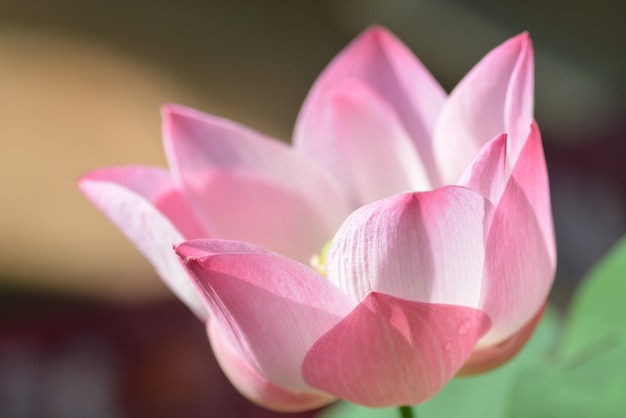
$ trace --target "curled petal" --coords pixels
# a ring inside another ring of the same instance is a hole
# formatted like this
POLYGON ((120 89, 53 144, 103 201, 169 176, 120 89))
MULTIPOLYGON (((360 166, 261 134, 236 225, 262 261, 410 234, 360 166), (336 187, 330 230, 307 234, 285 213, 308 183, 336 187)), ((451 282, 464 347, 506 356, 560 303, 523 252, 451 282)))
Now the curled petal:
POLYGON ((210 239, 199 239, 192 240, 179 244, 180 250, 174 250, 178 253, 184 254, 185 259, 190 259, 207 257, 212 255, 227 254, 274 254, 270 251, 253 243, 226 240, 210 239))
POLYGON ((121 186, 143 197, 154 205, 183 235, 187 239, 192 239, 209 236, 197 222, 184 198, 176 188, 169 173, 165 170, 160 168, 143 166, 120 166, 93 171, 82 178, 84 179, 107 182, 121 186))
POLYGON ((518 153, 526 139, 532 119, 533 95, 533 58, 531 41, 527 33, 522 33, 499 46, 483 58, 463 79, 450 95, 442 110, 434 132, 433 142, 442 184, 455 184, 478 151, 485 143, 501 133, 508 133, 510 146, 508 152, 509 170, 514 164, 518 153))
POLYGON ((418 404, 431 398, 453 377, 471 354, 476 341, 488 327, 488 319, 484 314, 472 308, 448 305, 413 302, 378 293, 372 292, 343 320, 317 341, 305 357, 303 369, 305 380, 311 385, 348 401, 371 407, 379 407, 418 404))
POLYGON ((227 239, 250 240, 276 251, 301 259, 302 255, 293 253, 280 242, 286 241, 294 242, 293 236, 298 236, 298 242, 308 242, 317 249, 324 243, 343 220, 348 213, 347 201, 337 186, 321 168, 294 152, 286 145, 232 122, 179 106, 170 105, 163 108, 165 143, 174 181, 184 193, 198 219, 212 237, 227 239), (256 219, 256 227, 247 237, 244 228, 239 228, 232 223, 244 219, 256 219), (238 216, 222 216, 227 209, 239 211, 238 216), (324 237, 320 239, 306 233, 319 230, 324 237), (295 220, 290 224, 281 223, 282 218, 295 220), (268 211, 270 207, 279 212, 277 216, 268 211), (274 204, 274 197, 280 199, 274 204), (303 206, 309 210, 302 211, 303 206))
POLYGON ((251 244, 243 244, 242 252, 217 254, 213 252, 216 247, 212 242, 193 241, 184 243, 176 247, 177 253, 193 278, 203 299, 222 328, 225 336, 236 352, 260 375, 277 385, 295 392, 315 393, 314 389, 304 382, 301 372, 302 361, 306 352, 315 341, 345 316, 353 306, 339 290, 312 269, 287 258, 265 252, 251 253, 251 244), (209 249, 206 256, 199 258, 199 245, 209 249))
POLYGON ((401 194, 365 206, 354 212, 341 227, 334 238, 329 252, 327 265, 328 279, 339 287, 358 304, 369 292, 374 291, 414 301, 460 305, 477 308, 480 299, 485 241, 485 229, 489 224, 492 205, 483 196, 469 189, 456 186, 449 186, 430 192, 401 194))
POLYGON ((485 267, 486 273, 480 309, 486 312, 492 319, 492 329, 479 343, 480 348, 496 344, 508 338, 520 330, 536 313, 545 302, 554 276, 556 260, 547 172, 538 128, 533 124, 527 141, 521 153, 494 214, 486 245, 485 267))
POLYGON ((312 392, 295 392, 277 385, 260 375, 233 347, 224 335, 215 321, 208 321, 207 330, 215 356, 223 371, 239 392, 255 403, 269 409, 282 412, 297 412, 317 408, 330 403, 337 398, 330 395, 316 391, 312 392))
POLYGON ((326 153, 336 148, 334 132, 329 132, 329 124, 323 123, 327 110, 324 106, 327 97, 347 79, 355 79, 364 83, 380 97, 390 104, 415 146, 428 174, 437 173, 430 140, 439 111, 446 98, 445 92, 423 65, 403 43, 382 27, 373 27, 367 30, 343 50, 328 66, 317 80, 306 98, 297 120, 294 135, 294 147, 304 154, 322 162, 328 159, 326 153))
POLYGON ((174 243, 181 241, 185 238, 176 226, 180 226, 191 234, 199 234, 197 227, 192 220, 180 197, 172 194, 171 181, 166 173, 160 170, 137 167, 128 167, 95 172, 84 176, 79 182, 79 188, 138 248, 151 262, 159 275, 175 294, 202 320, 206 320, 207 312, 187 274, 178 261, 171 248, 174 243), (157 206, 162 200, 164 194, 170 196, 165 209, 178 225, 174 224, 157 206), (150 202, 151 197, 156 203, 150 202))

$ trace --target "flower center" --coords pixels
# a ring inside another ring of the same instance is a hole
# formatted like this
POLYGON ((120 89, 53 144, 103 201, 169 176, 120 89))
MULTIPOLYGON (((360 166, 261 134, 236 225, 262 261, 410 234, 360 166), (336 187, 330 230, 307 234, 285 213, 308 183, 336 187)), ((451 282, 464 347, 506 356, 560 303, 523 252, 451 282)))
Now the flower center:
POLYGON ((329 239, 324 245, 321 250, 320 254, 314 254, 310 259, 310 266, 323 276, 326 277, 326 265, 328 253, 333 239, 329 239))

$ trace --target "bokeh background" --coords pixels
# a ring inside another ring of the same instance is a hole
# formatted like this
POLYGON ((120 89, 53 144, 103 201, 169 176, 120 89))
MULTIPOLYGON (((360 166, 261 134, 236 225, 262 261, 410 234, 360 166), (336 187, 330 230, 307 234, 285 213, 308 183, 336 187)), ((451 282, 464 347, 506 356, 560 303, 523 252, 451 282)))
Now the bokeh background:
POLYGON ((165 165, 160 136, 159 105, 174 101, 235 120, 288 142, 299 107, 312 83, 333 56, 369 24, 384 24, 406 42, 448 90, 488 51, 511 36, 528 29, 536 48, 536 117, 542 129, 551 179, 560 264, 551 300, 564 311, 574 285, 626 230, 626 3, 612 0, 581 1, 411 0, 323 0, 312 2, 275 1, 71 0, 0 0, 0 416, 10 418, 96 417, 101 418, 164 417, 280 417, 248 403, 229 385, 213 359, 202 325, 166 289, 145 260, 106 219, 79 194, 75 181, 86 171, 105 166, 135 163, 165 165))

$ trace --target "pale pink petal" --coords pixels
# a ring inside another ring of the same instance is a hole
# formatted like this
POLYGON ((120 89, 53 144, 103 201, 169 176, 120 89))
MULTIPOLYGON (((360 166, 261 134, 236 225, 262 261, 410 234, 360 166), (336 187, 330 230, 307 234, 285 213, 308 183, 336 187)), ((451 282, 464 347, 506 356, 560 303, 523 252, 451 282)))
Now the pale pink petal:
POLYGON ((431 141, 432 134, 437 117, 446 97, 445 92, 423 65, 403 43, 385 29, 378 27, 372 27, 364 32, 343 50, 328 66, 317 80, 306 98, 297 120, 294 135, 294 147, 304 154, 323 163, 328 160, 327 154, 337 147, 333 133, 327 130, 333 127, 322 122, 326 119, 325 98, 347 79, 357 79, 364 83, 391 105, 415 146, 428 174, 436 173, 436 168, 431 141))
POLYGON ((318 340, 305 357, 303 369, 305 380, 311 385, 348 401, 371 407, 380 407, 418 404, 430 399, 454 376, 471 354, 477 340, 489 326, 487 317, 475 309, 459 306, 413 302, 374 292, 369 294, 345 319, 318 340))
POLYGON ((449 186, 430 192, 402 194, 367 205, 354 212, 340 228, 331 245, 327 264, 328 280, 332 281, 358 304, 371 290, 414 301, 451 304, 473 307, 478 307, 481 291, 485 238, 485 227, 489 222, 492 206, 483 196, 469 189, 456 186, 449 186))
POLYGON ((346 198, 339 192, 339 188, 321 168, 297 154, 284 144, 229 121, 177 106, 170 105, 163 110, 166 147, 174 180, 184 193, 202 225, 208 230, 212 237, 250 241, 305 262, 327 241, 349 212, 346 198))
POLYGON ((319 391, 307 392, 295 392, 277 385, 268 380, 257 372, 233 347, 224 335, 216 321, 208 321, 207 330, 212 348, 217 360, 225 374, 239 392, 253 402, 268 409, 283 412, 295 412, 313 409, 329 404, 337 398, 319 391))
POLYGON ((185 239, 208 238, 207 232, 199 225, 181 194, 176 188, 168 171, 162 168, 142 166, 120 166, 93 171, 84 177, 90 179, 114 183, 126 188, 138 194, 148 200, 181 232, 185 239))
POLYGON ((533 58, 531 40, 526 32, 511 39, 490 52, 471 70, 451 93, 442 110, 434 132, 435 155, 441 176, 441 184, 452 184, 456 183, 480 148, 497 135, 503 133, 509 134, 509 144, 508 157, 511 168, 526 138, 532 119, 533 93, 533 58))
POLYGON ((411 138, 407 134, 395 110, 369 86, 362 81, 353 78, 344 80, 317 101, 320 106, 318 127, 326 132, 325 140, 333 147, 319 156, 317 160, 332 172, 350 196, 354 208, 405 191, 427 190, 431 188, 430 181, 411 138))
POLYGON ((315 392, 303 380, 301 372, 302 361, 306 352, 316 340, 348 314, 354 305, 333 285, 312 269, 282 256, 264 253, 250 253, 246 246, 240 254, 212 254, 211 243, 207 243, 207 256, 198 258, 198 244, 192 241, 178 245, 176 251, 194 279, 199 290, 214 317, 220 324, 229 342, 241 357, 263 377, 277 385, 295 392, 315 392), (194 255, 187 257, 188 252, 194 255))
POLYGON ((486 246, 486 275, 480 308, 490 316, 493 322, 492 330, 480 341, 480 348, 501 342, 520 330, 538 311, 545 302, 553 280, 556 261, 554 237, 550 207, 549 186, 540 135, 537 126, 533 124, 532 129, 494 214, 492 224, 486 246))
POLYGON ((318 253, 323 246, 333 235, 338 225, 325 223, 319 212, 311 204, 310 200, 254 172, 239 170, 212 170, 195 179, 198 186, 194 199, 212 225, 211 236, 228 239, 253 242, 293 259, 308 264, 311 256, 318 253))
POLYGON ((507 180, 506 156, 507 148, 507 134, 500 134, 486 144, 482 148, 461 177, 458 184, 476 191, 484 196, 488 199, 496 206, 502 194, 507 180))
POLYGON ((530 126, 533 121, 534 105, 534 56, 531 39, 527 33, 522 33, 519 37, 521 41, 520 55, 513 70, 507 92, 504 110, 506 131, 509 135, 511 139, 507 154, 507 158, 509 162, 509 171, 513 168, 529 134, 530 126))
MULTIPOLYGON (((167 179, 162 172, 136 168, 134 173, 137 177, 119 176, 125 183, 117 183, 119 172, 108 172, 102 171, 84 176, 79 182, 79 189, 129 238, 154 266, 158 274, 176 295, 202 320, 206 320, 207 312, 191 280, 179 262, 172 249, 173 244, 181 241, 185 238, 175 226, 147 197, 154 194, 167 179), (135 186, 136 191, 126 185, 135 186)), ((121 169, 128 174, 132 174, 133 168, 121 169)))

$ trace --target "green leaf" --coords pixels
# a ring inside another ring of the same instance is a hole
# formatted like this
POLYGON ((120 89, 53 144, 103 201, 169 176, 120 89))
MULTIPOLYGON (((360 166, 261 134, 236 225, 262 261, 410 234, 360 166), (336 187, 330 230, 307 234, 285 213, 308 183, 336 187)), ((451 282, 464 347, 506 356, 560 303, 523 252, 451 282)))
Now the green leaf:
POLYGON ((346 402, 340 401, 317 416, 320 418, 393 418, 397 418, 400 416, 397 408, 389 408, 375 409, 353 404, 346 402))
POLYGON ((626 416, 626 341, 626 304, 624 300, 626 293, 626 238, 620 241, 590 272, 579 287, 571 303, 565 328, 555 356, 556 364, 540 370, 529 371, 522 375, 516 385, 509 409, 508 418, 536 417, 567 418, 599 417, 606 418, 626 416))
POLYGON ((558 322, 557 314, 551 309, 547 309, 543 319, 529 342, 519 355, 503 366, 491 372, 473 377, 455 379, 449 384, 432 400, 418 407, 418 418, 443 418, 452 417, 475 418, 502 418, 508 409, 508 404, 511 397, 514 385, 520 375, 530 368, 535 369, 544 368, 548 361, 548 352, 553 348, 558 322))
POLYGON ((514 396, 509 407, 507 418, 547 417, 554 418, 586 418, 590 417, 617 418, 626 416, 626 345, 619 341, 609 339, 594 347, 593 353, 572 357, 563 365, 525 373, 515 385, 514 396))
POLYGON ((626 239, 624 237, 590 272, 577 291, 570 305, 562 341, 559 345, 559 353, 566 355, 574 354, 581 350, 585 350, 608 338, 626 339, 626 239))
MULTIPOLYGON (((555 312, 548 309, 539 327, 527 345, 518 356, 508 363, 495 371, 474 377, 460 378, 454 379, 433 399, 417 408, 417 417, 422 418, 447 418, 452 417, 475 418, 502 418, 508 409, 508 404, 514 384, 519 375, 529 367, 540 368, 545 366, 548 352, 553 346, 558 321, 555 312)), ((371 409, 343 402, 339 402, 319 416, 323 418, 348 418, 352 417, 367 418, 397 418, 399 414, 396 408, 371 409)))

